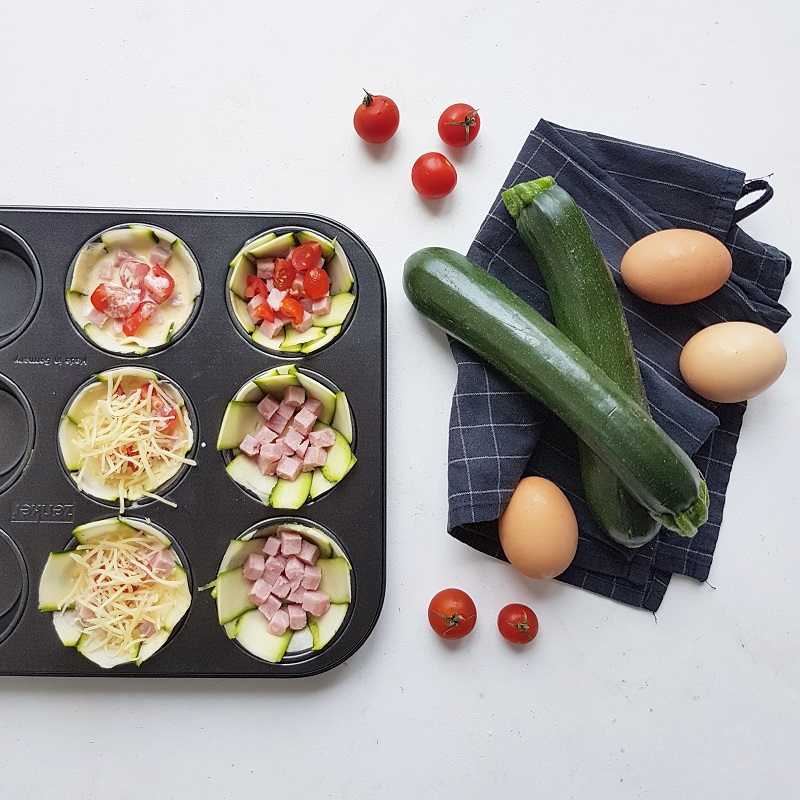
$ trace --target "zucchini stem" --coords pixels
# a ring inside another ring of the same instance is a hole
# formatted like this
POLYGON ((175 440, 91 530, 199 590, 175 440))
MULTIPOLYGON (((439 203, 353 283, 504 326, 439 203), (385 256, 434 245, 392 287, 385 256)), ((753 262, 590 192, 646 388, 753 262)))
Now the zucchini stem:
POLYGON ((531 203, 536 196, 547 189, 555 186, 555 179, 549 175, 535 180, 517 184, 509 189, 502 192, 502 199, 512 217, 516 219, 524 207, 531 203))

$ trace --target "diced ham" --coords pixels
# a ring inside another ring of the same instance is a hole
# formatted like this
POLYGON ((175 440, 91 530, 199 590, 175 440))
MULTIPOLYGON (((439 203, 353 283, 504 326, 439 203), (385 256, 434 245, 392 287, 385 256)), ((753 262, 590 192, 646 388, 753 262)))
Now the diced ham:
MULTIPOLYGON (((302 536, 298 533, 291 531, 283 531, 280 533, 281 539, 281 554, 287 558, 286 570, 289 566, 288 556, 296 556, 300 552, 302 544, 302 536)), ((292 577, 288 575, 286 577, 292 577)))
POLYGON ((268 557, 265 565, 270 566, 274 565, 278 567, 279 571, 279 574, 282 573, 285 568, 286 564, 286 559, 283 555, 278 554, 268 557))
POLYGON ((76 619, 81 622, 86 623, 92 621, 95 617, 95 612, 88 606, 76 603, 76 619))
POLYGON ((175 564, 175 556, 169 548, 162 548, 155 553, 149 560, 149 565, 154 574, 160 577, 165 577, 173 571, 175 564))
POLYGON ((272 278, 274 273, 274 258, 261 258, 256 260, 256 264, 257 276, 263 280, 268 280, 272 278))
POLYGON ((248 434, 242 441, 239 446, 239 449, 246 454, 250 456, 254 456, 258 455, 262 445, 254 436, 248 434))
POLYGON ((307 450, 309 443, 308 439, 303 439, 303 440, 295 452, 296 452, 298 456, 304 456, 307 450))
POLYGON ((263 549, 263 552, 268 555, 274 556, 280 553, 281 545, 281 539, 277 536, 271 536, 266 539, 263 549))
POLYGON ((282 605, 281 600, 271 593, 264 602, 258 606, 259 611, 269 620, 281 609, 282 605))
POLYGON ((243 567, 243 574, 246 579, 255 581, 262 577, 265 565, 265 559, 263 554, 255 553, 251 553, 246 557, 243 567))
POLYGON ((277 437, 276 433, 263 425, 258 430, 255 435, 256 440, 262 445, 274 442, 277 437))
POLYGON ((291 404, 287 404, 285 400, 282 400, 276 413, 280 414, 283 417, 288 420, 290 420, 294 414, 297 406, 291 404))
POLYGON ((108 319, 107 315, 93 307, 87 312, 87 320, 98 328, 102 328, 104 326, 108 319))
POLYGON ((263 579, 272 586, 283 573, 282 568, 273 564, 266 562, 262 576, 263 579))
POLYGON ((162 248, 156 248, 151 252, 149 260, 151 265, 156 264, 165 265, 170 258, 171 254, 162 248))
POLYGON ((314 397, 307 397, 303 407, 306 409, 317 418, 319 418, 323 409, 323 405, 321 401, 314 397))
POLYGON ((136 260, 136 256, 132 253, 128 251, 123 248, 117 250, 115 258, 115 266, 119 267, 122 262, 132 260, 136 260))
POLYGON ((310 445, 323 448, 328 447, 334 444, 336 439, 334 429, 326 427, 318 430, 313 430, 309 432, 308 437, 310 445))
POLYGON ((284 404, 294 409, 296 409, 304 403, 306 398, 305 390, 300 386, 289 386, 285 389, 282 401, 284 404))
POLYGON ((271 459, 260 452, 258 456, 258 468, 262 475, 275 475, 277 471, 277 467, 278 461, 271 459))
POLYGON ((262 319, 256 315, 256 309, 265 302, 265 298, 261 294, 257 294, 247 303, 247 311, 252 321, 259 323, 262 319))
POLYGON ((307 409, 305 404, 297 413, 294 418, 292 423, 293 427, 306 437, 317 421, 317 416, 307 409))
POLYGON ((289 582, 285 576, 281 575, 276 580, 272 588, 272 593, 277 597, 281 599, 285 599, 291 591, 291 587, 289 582))
POLYGON ((99 277, 103 280, 109 280, 114 276, 115 264, 111 259, 104 259, 101 263, 98 271, 99 277))
POLYGON ((260 578, 255 581, 248 594, 248 598, 257 606, 259 606, 265 602, 271 593, 272 586, 265 580, 260 578))
POLYGON ((264 418, 268 420, 272 417, 279 407, 280 404, 270 395, 268 394, 258 403, 257 408, 259 412, 264 418))
POLYGON ((277 318, 273 321, 265 320, 260 323, 259 330, 261 335, 267 339, 273 339, 279 335, 286 322, 277 318))
POLYGON ((328 611, 330 607, 330 599, 328 595, 323 592, 315 591, 307 591, 304 596, 302 604, 303 610, 312 615, 318 617, 328 611))
POLYGON ((300 586, 293 589, 287 597, 287 601, 291 603, 298 603, 302 604, 303 598, 307 590, 304 587, 300 586))
POLYGON ((280 291, 276 289, 272 289, 267 298, 267 302, 274 311, 279 311, 282 302, 287 295, 287 291, 280 291))
POLYGON ((313 311, 313 302, 310 298, 306 297, 301 297, 298 301, 303 309, 307 312, 312 313, 313 311))
POLYGON ((168 305, 172 307, 180 307, 184 302, 182 294, 178 292, 174 292, 172 296, 168 299, 168 305))
POLYGON ((123 320, 115 317, 112 321, 112 329, 115 335, 118 336, 123 334, 123 320))
POLYGON ((278 435, 282 434, 288 424, 288 420, 277 413, 274 413, 266 423, 267 427, 278 435))
POLYGON ((291 288, 290 291, 294 291, 297 296, 304 296, 304 281, 303 276, 299 271, 296 275, 291 288))
POLYGON ((301 586, 308 590, 317 590, 321 581, 321 568, 317 565, 306 565, 305 570, 305 574, 301 586))
POLYGON ((290 580, 291 591, 295 591, 301 587, 302 581, 305 576, 303 573, 290 580))
POLYGON ((274 614, 267 627, 268 631, 274 635, 281 636, 285 633, 289 626, 289 619, 288 614, 285 610, 281 609, 274 614))
POLYGON ((265 444, 262 444, 260 449, 261 455, 264 458, 277 463, 284 454, 284 449, 281 441, 277 441, 265 444))
POLYGON ((307 625, 307 614, 300 604, 291 604, 287 606, 287 610, 289 622, 289 627, 293 630, 301 630, 307 625))
POLYGON ((319 555, 319 548, 314 544, 308 540, 304 539, 301 545, 301 548, 298 557, 304 564, 312 565, 316 564, 317 559, 319 555))
POLYGON ((330 312, 332 303, 330 295, 327 295, 312 302, 312 313, 318 315, 326 315, 330 312))
POLYGON ((157 629, 153 622, 146 620, 142 620, 137 627, 137 631, 139 635, 145 638, 149 638, 156 633, 157 629))
POLYGON ((293 452, 300 452, 303 442, 307 440, 304 435, 294 428, 289 428, 285 435, 284 440, 285 444, 289 446, 293 452))
POLYGON ((304 309, 303 312, 303 317, 300 323, 294 325, 295 329, 300 333, 302 333, 308 330, 312 327, 313 323, 313 319, 311 313, 304 309))
POLYGON ((296 480, 303 468, 303 463, 299 458, 292 456, 284 455, 278 463, 276 470, 276 474, 281 478, 291 481, 296 480))
POLYGON ((302 471, 311 471, 318 467, 324 466, 327 460, 327 451, 322 448, 314 446, 309 446, 303 458, 302 471))

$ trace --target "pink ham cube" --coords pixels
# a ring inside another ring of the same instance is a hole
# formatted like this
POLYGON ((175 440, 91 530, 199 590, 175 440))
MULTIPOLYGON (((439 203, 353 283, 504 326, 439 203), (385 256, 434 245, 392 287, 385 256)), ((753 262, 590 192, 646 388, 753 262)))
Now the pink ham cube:
POLYGON ((303 610, 315 617, 319 617, 329 610, 331 602, 329 596, 323 592, 315 591, 307 591, 304 596, 302 604, 303 610))
POLYGON ((303 316, 300 323, 294 325, 296 330, 301 333, 305 332, 311 328, 313 324, 313 319, 311 313, 303 308, 303 316))
POLYGON ((259 327, 259 331, 262 336, 267 339, 274 339, 279 335, 285 326, 285 322, 277 318, 273 321, 267 320, 263 320, 259 327))
POLYGON ((163 548, 154 553, 150 559, 149 564, 150 568, 155 575, 159 577, 165 577, 171 573, 175 566, 175 557, 169 548, 163 548))
POLYGON ((306 398, 305 391, 302 386, 287 386, 284 392, 282 402, 286 405, 294 409, 296 409, 304 403, 306 398))
POLYGON ((258 605, 258 610, 270 621, 275 614, 275 613, 281 609, 282 605, 281 600, 271 593, 263 604, 258 605))
POLYGON ((307 614, 300 604, 292 604, 287 606, 287 610, 289 621, 289 627, 293 630, 301 630, 307 625, 307 614))
POLYGON ((303 586, 298 586, 291 591, 286 600, 291 603, 297 603, 302 604, 303 599, 305 594, 307 590, 303 586))
MULTIPOLYGON (((290 556, 299 554, 302 545, 303 537, 298 533, 288 530, 280 531, 281 543, 281 554, 284 556, 290 556)), ((287 558, 286 569, 290 565, 287 558)))
POLYGON ((283 444, 279 441, 275 441, 267 444, 262 444, 260 450, 260 455, 266 459, 277 463, 284 454, 283 444))
POLYGON ((281 574, 276 580, 272 588, 272 594, 281 599, 285 599, 291 591, 291 587, 289 581, 281 574))
POLYGON ((269 294, 267 298, 267 302, 273 310, 277 312, 280 308, 282 302, 287 295, 287 291, 280 291, 274 288, 269 294))
POLYGON ((277 437, 276 433, 264 425, 262 425, 256 433, 254 438, 262 445, 274 442, 277 437))
POLYGON ((282 576, 282 569, 274 564, 271 564, 267 562, 265 566, 261 577, 271 586, 282 576))
POLYGON ((292 424, 295 429, 299 431, 302 435, 307 436, 313 427, 317 420, 317 417, 310 411, 306 407, 308 400, 306 403, 296 414, 292 424))
POLYGON ((280 402, 279 408, 277 412, 282 416, 288 420, 290 420, 295 412, 296 406, 291 405, 286 403, 285 399, 280 402))
POLYGON ((310 445, 322 448, 329 447, 335 443, 336 437, 334 429, 327 427, 316 430, 309 431, 308 437, 310 445))
POLYGON ((259 412, 264 418, 268 420, 272 417, 279 407, 279 403, 272 396, 268 394, 258 403, 257 408, 259 412))
POLYGON ((327 315, 331 310, 331 298, 329 294, 324 297, 313 301, 312 306, 312 313, 318 315, 327 315))
POLYGON ((281 636, 284 635, 289 626, 289 620, 288 613, 284 610, 280 608, 272 617, 268 624, 267 628, 270 633, 277 636, 281 636))
POLYGON ((274 432, 279 436, 283 433, 288 423, 288 420, 276 412, 268 420, 266 424, 268 428, 274 432))
POLYGON ((269 556, 266 560, 265 566, 270 567, 274 566, 279 570, 279 574, 283 572, 285 568, 286 564, 286 559, 283 555, 277 554, 275 555, 269 556))
POLYGON ((292 452, 300 452, 303 442, 306 441, 305 437, 296 429, 292 427, 286 433, 284 439, 285 443, 291 448, 292 452))
POLYGON ((246 454, 250 456, 256 456, 261 450, 261 443, 253 436, 248 433, 239 445, 239 449, 246 454))
POLYGON ((259 454, 257 464, 262 475, 275 475, 278 462, 275 460, 270 458, 263 453, 263 447, 262 450, 259 454))
POLYGON ((252 321, 258 324, 263 320, 256 314, 256 310, 265 302, 265 298, 261 295, 257 294, 247 303, 247 311, 252 321))
POLYGON ((318 467, 324 466, 327 460, 327 451, 321 447, 309 446, 304 455, 302 469, 304 471, 311 471, 318 467))
POLYGON ((305 565, 296 555, 292 555, 287 558, 287 562, 285 570, 285 576, 290 582, 294 582, 296 578, 303 578, 305 571, 305 565))
POLYGON ((256 264, 257 276, 263 280, 266 281, 272 278, 274 273, 274 258, 261 258, 256 260, 256 264))
POLYGON ((300 474, 303 468, 303 462, 298 458, 293 456, 285 455, 280 460, 276 468, 276 473, 279 477, 289 481, 295 481, 300 474))
POLYGON ((270 556, 274 556, 280 554, 281 542, 279 536, 271 536, 266 539, 263 549, 263 553, 270 556))
POLYGON ((323 409, 323 404, 319 399, 312 397, 307 397, 307 398, 303 406, 306 409, 317 418, 319 418, 323 409))
POLYGON ((291 592, 301 588, 302 581, 305 577, 303 572, 303 574, 297 576, 290 580, 291 592))
POLYGON ((298 558, 304 563, 310 565, 315 565, 320 552, 318 547, 309 541, 304 539, 302 543, 298 558))
POLYGON ((270 594, 272 588, 270 584, 262 578, 255 581, 248 594, 249 599, 257 606, 259 606, 266 601, 270 594))
POLYGON ((298 301, 303 309, 307 312, 312 313, 313 307, 313 302, 310 298, 306 297, 301 297, 298 301))
POLYGON ((301 586, 304 588, 312 591, 318 589, 321 581, 321 570, 319 566, 315 565, 306 565, 305 570, 305 574, 301 586))
POLYGON ((243 567, 243 574, 246 579, 255 581, 262 577, 265 566, 265 559, 263 554, 255 553, 251 553, 246 557, 243 567))

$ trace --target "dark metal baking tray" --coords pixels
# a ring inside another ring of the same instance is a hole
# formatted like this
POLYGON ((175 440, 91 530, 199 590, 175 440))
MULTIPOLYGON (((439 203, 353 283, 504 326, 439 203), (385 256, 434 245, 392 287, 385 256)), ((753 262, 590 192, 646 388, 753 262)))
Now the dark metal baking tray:
POLYGON ((377 261, 360 237, 336 221, 312 214, 118 210, 0 207, 0 596, 0 675, 140 677, 303 677, 332 669, 354 654, 370 634, 380 614, 385 588, 386 291, 377 261), (80 493, 62 468, 56 439, 59 419, 74 390, 94 374, 114 367, 137 365, 165 374, 182 388, 196 413, 196 464, 167 495, 177 509, 152 500, 125 510, 132 516, 150 519, 173 536, 187 560, 193 602, 179 629, 162 649, 138 667, 131 663, 104 670, 58 640, 50 614, 38 611, 38 582, 49 552, 65 549, 76 525, 116 515, 119 509, 80 493), (290 516, 330 529, 345 548, 353 567, 353 604, 344 627, 324 649, 278 665, 259 660, 228 639, 217 622, 214 598, 197 588, 214 579, 227 543, 259 522, 290 516), (346 392, 357 428, 356 466, 333 490, 295 512, 263 506, 229 478, 215 443, 225 407, 239 387, 260 372, 291 362, 321 374, 346 392), (198 314, 185 334, 160 352, 132 357, 103 352, 85 339, 69 319, 64 297, 69 264, 83 244, 108 227, 130 223, 149 224, 173 232, 187 244, 199 263, 204 287, 198 314), (266 230, 303 227, 338 239, 351 261, 358 295, 349 323, 328 347, 300 358, 270 354, 252 344, 231 319, 226 303, 228 264, 245 242, 266 230))

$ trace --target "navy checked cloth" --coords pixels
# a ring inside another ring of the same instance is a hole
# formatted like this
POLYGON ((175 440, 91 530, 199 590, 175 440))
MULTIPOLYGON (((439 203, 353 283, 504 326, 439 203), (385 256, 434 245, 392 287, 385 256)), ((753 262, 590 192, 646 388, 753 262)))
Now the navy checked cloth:
MULTIPOLYGON (((542 120, 529 136, 501 189, 547 175, 553 176, 581 208, 617 281, 654 418, 692 458, 707 480, 711 498, 709 520, 691 540, 664 530, 653 540, 639 549, 628 549, 609 540, 596 525, 586 505, 578 469, 576 438, 549 412, 456 340, 449 343, 459 369, 450 418, 448 480, 449 502, 448 530, 454 537, 485 553, 503 559, 495 524, 521 477, 534 474, 549 478, 562 488, 576 511, 580 533, 576 559, 558 579, 621 602, 653 611, 659 607, 672 574, 683 574, 703 582, 708 576, 722 520, 725 496, 746 404, 713 404, 696 397, 681 380, 677 362, 683 344, 702 327, 726 320, 747 320, 779 331, 790 315, 777 301, 792 262, 786 254, 745 234, 737 222, 768 200, 772 189, 763 181, 745 183, 745 173, 683 154, 566 128, 542 120), (705 300, 683 306, 655 306, 633 296, 619 280, 619 264, 628 246, 648 233, 670 227, 688 227, 708 232, 724 242, 733 255, 733 275, 722 289, 705 300), (737 210, 737 203, 755 189, 766 190, 757 200, 737 210)), ((535 261, 518 235, 499 193, 467 256, 492 274, 552 321, 548 296, 535 261)))

